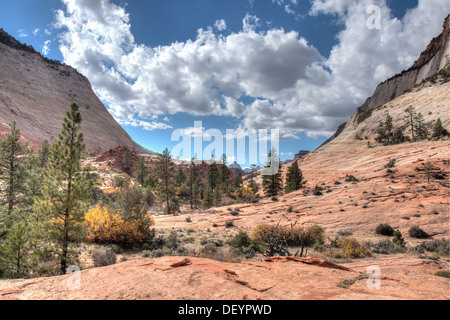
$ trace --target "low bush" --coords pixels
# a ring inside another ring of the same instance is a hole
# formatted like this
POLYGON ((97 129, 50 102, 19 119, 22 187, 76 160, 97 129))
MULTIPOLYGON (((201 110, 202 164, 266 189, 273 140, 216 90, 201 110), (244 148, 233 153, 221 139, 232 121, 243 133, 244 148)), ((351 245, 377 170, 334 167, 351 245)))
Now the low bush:
POLYGON ((128 219, 126 220, 116 212, 110 212, 108 208, 97 206, 89 211, 85 216, 85 226, 87 230, 87 238, 88 242, 100 244, 114 244, 128 248, 148 242, 152 241, 155 233, 150 227, 154 224, 153 218, 149 215, 145 215, 138 219, 128 219))
POLYGON ((386 224, 380 224, 376 229, 376 234, 386 236, 393 236, 394 234, 394 230, 390 225, 386 224))
POLYGON ((446 256, 446 257, 450 256, 450 241, 445 239, 440 240, 426 241, 425 241, 420 244, 414 248, 415 251, 419 253, 423 253, 428 252, 435 253, 441 256, 446 256))
POLYGON ((251 237, 253 241, 261 242, 268 245, 268 250, 264 252, 264 255, 268 257, 277 255, 282 256, 290 256, 289 247, 301 247, 301 252, 299 251, 296 255, 300 254, 300 256, 306 255, 305 248, 309 248, 315 245, 323 244, 325 240, 325 233, 323 229, 316 225, 309 228, 298 227, 294 225, 287 226, 260 224, 252 231, 251 237))
POLYGON ((226 228, 230 228, 234 227, 234 221, 232 220, 228 220, 230 221, 226 221, 225 226, 226 228))
POLYGON ((117 257, 116 253, 114 252, 112 248, 108 247, 94 247, 96 248, 92 248, 89 252, 93 260, 95 268, 96 267, 102 267, 112 265, 116 263, 117 257))
POLYGON ((246 232, 241 231, 231 240, 230 245, 231 247, 240 251, 246 258, 250 258, 254 257, 258 253, 262 253, 266 246, 262 242, 258 241, 252 240, 246 232))
POLYGON ((443 270, 441 271, 437 271, 435 274, 435 276, 443 277, 448 278, 450 278, 450 270, 443 270))
POLYGON ((430 237, 425 231, 418 226, 413 226, 415 227, 410 228, 408 232, 410 237, 420 239, 426 239, 430 237))
POLYGON ((405 247, 406 245, 406 243, 401 232, 398 230, 394 232, 394 239, 392 241, 393 243, 402 247, 405 247))
POLYGON ((391 254, 402 253, 406 252, 406 250, 404 246, 396 244, 386 239, 374 244, 370 243, 366 243, 365 246, 373 253, 386 255, 391 254))
POLYGON ((389 169, 394 168, 396 165, 396 159, 389 159, 388 163, 384 166, 384 168, 389 169))
POLYGON ((359 243, 356 239, 352 238, 347 238, 343 240, 338 238, 329 245, 323 245, 316 248, 317 251, 327 256, 338 259, 363 258, 372 256, 372 252, 365 246, 359 243))

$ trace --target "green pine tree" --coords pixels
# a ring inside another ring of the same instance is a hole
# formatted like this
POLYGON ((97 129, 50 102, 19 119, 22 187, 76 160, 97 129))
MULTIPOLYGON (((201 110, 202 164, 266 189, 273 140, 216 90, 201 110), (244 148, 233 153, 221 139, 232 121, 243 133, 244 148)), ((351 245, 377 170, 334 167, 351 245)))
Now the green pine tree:
POLYGON ((445 135, 444 132, 445 129, 443 128, 441 119, 439 118, 438 118, 433 128, 432 137, 432 138, 436 138, 438 139, 445 135))
POLYGON ((285 189, 285 193, 289 193, 301 189, 303 185, 303 175, 301 170, 298 165, 297 161, 294 161, 293 163, 288 169, 286 177, 285 189))
POLYGON ((27 228, 24 223, 16 223, 11 229, 4 243, 0 247, 0 277, 13 278, 22 278, 27 277, 37 264, 38 260, 37 252, 34 238, 31 232, 27 228))
POLYGON ((167 148, 158 156, 156 168, 156 172, 159 178, 158 189, 158 197, 161 203, 165 203, 165 209, 167 214, 171 214, 179 211, 179 205, 178 200, 176 197, 174 181, 174 164, 172 160, 172 156, 167 148))
POLYGON ((251 167, 250 177, 248 187, 252 189, 253 193, 256 194, 259 190, 259 186, 256 182, 255 180, 256 174, 256 165, 254 164, 252 164, 251 167))
POLYGON ((136 168, 135 177, 137 182, 143 187, 145 184, 145 179, 148 173, 147 167, 146 165, 146 161, 145 157, 140 156, 136 168))
POLYGON ((417 114, 414 107, 413 106, 409 106, 405 111, 407 114, 404 119, 406 127, 410 127, 411 128, 411 132, 412 140, 413 142, 415 139, 415 119, 417 115, 417 114))
POLYGON ((415 127, 416 136, 419 140, 423 140, 427 139, 428 135, 428 130, 424 119, 422 114, 420 113, 419 113, 415 116, 414 121, 414 129, 415 127))
POLYGON ((214 191, 213 196, 213 206, 218 207, 220 207, 222 204, 222 199, 221 190, 220 188, 216 188, 214 191))
POLYGON ((206 174, 206 185, 212 190, 210 190, 212 195, 213 194, 215 189, 219 186, 219 171, 215 162, 213 162, 209 165, 208 166, 206 174))
POLYGON ((25 158, 24 159, 24 164, 27 175, 25 185, 26 190, 22 197, 24 205, 24 210, 31 211, 34 204, 34 199, 42 197, 43 177, 43 171, 41 165, 42 163, 40 158, 32 153, 25 158))
POLYGON ((45 168, 47 164, 50 151, 50 146, 47 140, 44 140, 43 144, 42 144, 41 148, 38 153, 38 157, 40 162, 40 166, 41 168, 45 168))
POLYGON ((211 187, 208 182, 205 184, 203 195, 202 204, 203 208, 207 209, 211 208, 214 204, 214 195, 211 187))
POLYGON ((195 208, 193 207, 198 205, 198 200, 200 192, 199 183, 198 170, 197 166, 195 162, 195 158, 192 158, 190 165, 189 176, 189 194, 191 210, 195 208))
POLYGON ((44 178, 43 197, 35 205, 38 223, 36 227, 40 230, 40 235, 44 237, 48 246, 47 252, 52 253, 59 264, 61 273, 65 274, 68 266, 76 261, 77 255, 75 245, 84 239, 84 214, 87 208, 84 176, 81 164, 84 154, 83 134, 81 132, 81 126, 82 118, 77 104, 73 102, 66 114, 58 140, 51 148, 47 168, 44 172, 44 178))
POLYGON ((230 183, 229 170, 227 164, 227 158, 225 154, 223 154, 221 158, 221 162, 219 166, 219 180, 220 188, 223 192, 228 193, 229 191, 230 183))
POLYGON ((3 204, 4 208, 2 211, 4 216, 1 219, 5 224, 7 228, 10 228, 18 217, 13 215, 13 211, 17 209, 17 207, 22 200, 22 196, 25 192, 27 173, 24 164, 26 158, 23 156, 28 154, 28 144, 20 141, 21 136, 20 131, 16 126, 16 122, 10 123, 10 132, 7 134, 5 139, 0 140, 0 180, 2 183, 1 190, 2 198, 5 200, 3 204))
POLYGON ((274 197, 280 194, 283 189, 283 186, 281 172, 281 162, 277 153, 273 147, 271 151, 268 155, 268 161, 265 168, 267 169, 277 167, 277 172, 274 172, 270 175, 263 175, 263 183, 262 181, 265 197, 274 197))
POLYGON ((128 149, 124 152, 122 168, 125 173, 130 174, 131 172, 131 163, 130 154, 128 150, 128 149))
POLYGON ((385 145, 389 145, 393 143, 394 134, 393 119, 390 115, 391 114, 387 113, 386 118, 384 122, 380 122, 379 126, 377 130, 377 135, 378 133, 377 139, 376 137, 377 142, 383 143, 385 145))
POLYGON ((234 176, 234 177, 232 185, 235 191, 243 186, 243 182, 242 175, 239 173, 234 176))
POLYGON ((175 182, 177 186, 181 186, 186 180, 187 178, 183 171, 181 166, 179 166, 177 172, 175 176, 175 182))

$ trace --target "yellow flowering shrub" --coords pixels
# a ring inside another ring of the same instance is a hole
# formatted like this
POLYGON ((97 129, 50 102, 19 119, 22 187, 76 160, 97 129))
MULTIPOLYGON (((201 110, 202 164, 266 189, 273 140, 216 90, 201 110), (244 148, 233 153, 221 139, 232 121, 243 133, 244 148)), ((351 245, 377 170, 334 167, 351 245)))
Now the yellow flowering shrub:
POLYGON ((151 240, 152 234, 150 227, 155 224, 151 215, 145 215, 140 220, 134 219, 125 220, 124 218, 115 212, 111 212, 107 207, 96 206, 90 210, 85 216, 85 226, 87 230, 87 238, 88 242, 103 244, 115 244, 123 246, 131 246, 151 240))

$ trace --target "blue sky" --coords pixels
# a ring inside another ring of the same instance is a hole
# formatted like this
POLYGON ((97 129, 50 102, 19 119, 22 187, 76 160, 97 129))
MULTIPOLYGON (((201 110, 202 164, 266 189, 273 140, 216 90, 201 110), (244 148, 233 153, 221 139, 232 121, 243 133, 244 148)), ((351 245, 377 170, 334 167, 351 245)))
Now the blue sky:
MULTIPOLYGON (((410 66, 433 37, 440 33, 443 21, 449 10, 448 0, 399 1, 385 0, 190 0, 128 0, 1 0, 0 27, 21 41, 31 45, 49 58, 61 60, 73 66, 89 78, 95 91, 113 115, 135 141, 158 153, 167 147, 172 148, 178 143, 170 140, 173 130, 185 128, 190 133, 195 121, 202 121, 205 129, 236 130, 237 135, 245 135, 248 130, 280 129, 280 152, 282 160, 291 159, 298 150, 314 150, 336 130, 337 126, 346 121, 373 91, 378 83, 410 66), (367 10, 373 4, 379 8, 380 28, 368 28, 367 21, 376 13, 367 10)), ((249 166, 248 159, 242 165, 249 166)))

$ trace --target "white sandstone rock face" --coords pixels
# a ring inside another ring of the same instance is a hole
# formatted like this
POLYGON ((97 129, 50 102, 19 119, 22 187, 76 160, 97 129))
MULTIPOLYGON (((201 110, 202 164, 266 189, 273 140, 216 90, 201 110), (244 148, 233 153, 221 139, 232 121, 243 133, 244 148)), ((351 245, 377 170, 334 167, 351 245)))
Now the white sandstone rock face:
POLYGON ((71 67, 47 62, 39 54, 15 49, 0 42, 0 134, 9 129, 7 125, 12 122, 16 122, 24 137, 32 141, 31 147, 36 147, 46 139, 51 143, 56 141, 61 128, 63 119, 72 102, 78 103, 83 117, 82 130, 85 137, 85 144, 88 151, 99 153, 120 145, 125 146, 131 150, 142 152, 141 147, 136 144, 119 124, 115 120, 93 91, 88 79, 71 67))

